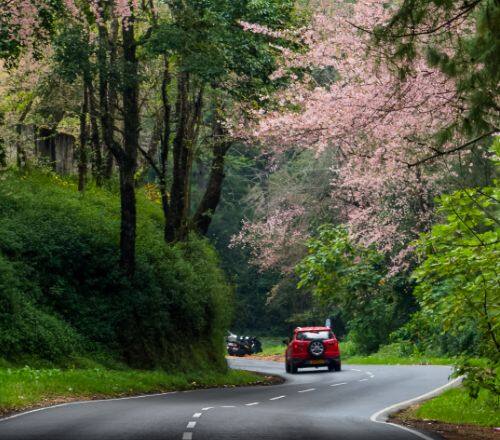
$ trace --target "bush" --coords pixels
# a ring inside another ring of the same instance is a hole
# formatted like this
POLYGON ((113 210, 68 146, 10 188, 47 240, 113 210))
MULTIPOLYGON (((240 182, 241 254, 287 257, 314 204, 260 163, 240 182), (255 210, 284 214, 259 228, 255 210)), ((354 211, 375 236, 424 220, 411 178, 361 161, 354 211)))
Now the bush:
POLYGON ((166 246, 162 238, 162 213, 157 205, 138 194, 137 268, 135 277, 131 280, 124 276, 118 266, 119 206, 117 195, 92 187, 84 194, 79 194, 71 182, 56 176, 39 173, 23 176, 10 171, 1 177, 0 197, 0 342, 2 357, 15 361, 28 355, 58 363, 91 353, 101 353, 138 368, 189 368, 195 365, 225 366, 221 342, 227 325, 230 290, 218 265, 216 254, 206 241, 194 236, 184 245, 166 246))
MULTIPOLYGON (((417 250, 421 260, 413 275, 417 283, 415 294, 421 307, 420 315, 434 317, 430 321, 439 332, 439 337, 444 341, 452 341, 451 350, 463 350, 464 359, 457 364, 457 374, 466 375, 465 384, 473 396, 477 396, 480 388, 484 388, 496 395, 500 394, 500 331, 498 320, 500 305, 499 296, 500 242, 500 228, 497 218, 500 196, 499 181, 495 180, 490 187, 464 189, 438 198, 438 211, 443 221, 433 226, 430 232, 422 235, 417 243, 417 250), (475 354, 489 361, 486 366, 477 366, 468 362, 475 354)), ((500 142, 497 146, 496 162, 500 151, 500 142)))

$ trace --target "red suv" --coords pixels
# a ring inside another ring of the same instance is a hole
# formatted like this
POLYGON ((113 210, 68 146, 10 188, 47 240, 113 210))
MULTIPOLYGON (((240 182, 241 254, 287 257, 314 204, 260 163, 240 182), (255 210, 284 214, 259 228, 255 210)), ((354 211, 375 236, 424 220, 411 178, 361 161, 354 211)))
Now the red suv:
POLYGON ((286 371, 293 374, 297 373, 298 368, 309 367, 327 366, 329 371, 341 371, 341 363, 339 345, 337 340, 331 329, 327 327, 299 327, 294 330, 292 341, 283 341, 288 344, 285 357, 285 363, 286 371))

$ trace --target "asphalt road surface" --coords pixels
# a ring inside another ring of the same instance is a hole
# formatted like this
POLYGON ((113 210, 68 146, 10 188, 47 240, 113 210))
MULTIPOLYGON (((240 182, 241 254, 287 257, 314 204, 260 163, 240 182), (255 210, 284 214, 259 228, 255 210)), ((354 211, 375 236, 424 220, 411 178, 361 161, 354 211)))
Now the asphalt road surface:
POLYGON ((232 367, 282 375, 287 379, 282 385, 201 390, 110 400, 73 403, 25 413, 0 421, 0 440, 95 440, 226 440, 230 439, 273 440, 376 440, 409 440, 437 438, 428 433, 423 434, 385 423, 384 409, 430 392, 447 384, 451 369, 443 366, 343 366, 342 372, 328 372, 323 369, 303 369, 296 375, 285 374, 283 363, 245 359, 230 360, 232 367))

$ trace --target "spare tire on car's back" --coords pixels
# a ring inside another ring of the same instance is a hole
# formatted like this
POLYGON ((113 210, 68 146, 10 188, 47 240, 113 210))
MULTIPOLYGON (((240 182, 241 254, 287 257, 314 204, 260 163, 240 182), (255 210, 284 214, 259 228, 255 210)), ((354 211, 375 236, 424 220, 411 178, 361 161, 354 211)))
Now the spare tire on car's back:
POLYGON ((324 354, 325 350, 325 348, 323 342, 319 340, 313 340, 309 345, 308 350, 311 356, 316 358, 320 357, 324 354))

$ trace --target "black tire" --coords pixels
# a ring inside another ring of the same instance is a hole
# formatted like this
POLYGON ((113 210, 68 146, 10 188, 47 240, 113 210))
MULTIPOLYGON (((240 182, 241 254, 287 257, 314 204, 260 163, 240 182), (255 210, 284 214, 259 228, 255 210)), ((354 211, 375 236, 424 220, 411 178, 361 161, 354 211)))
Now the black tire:
POLYGON ((336 362, 332 365, 334 366, 334 371, 338 372, 341 371, 341 362, 340 360, 336 362))
POLYGON ((324 355, 325 351, 325 348, 323 342, 319 340, 314 340, 309 344, 308 349, 309 354, 314 358, 320 358, 324 355))
POLYGON ((332 363, 328 365, 328 371, 331 372, 336 371, 335 369, 335 365, 332 363))
POLYGON ((285 363, 285 369, 287 373, 290 373, 291 372, 290 365, 286 360, 285 363))
POLYGON ((292 362, 290 368, 290 373, 293 374, 297 374, 298 370, 297 366, 295 366, 292 362))

